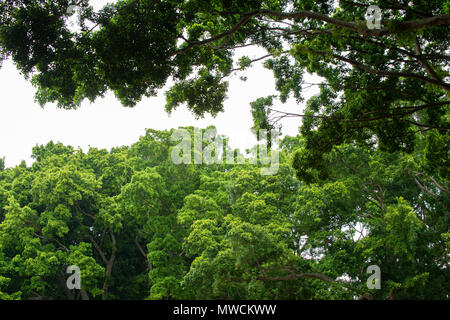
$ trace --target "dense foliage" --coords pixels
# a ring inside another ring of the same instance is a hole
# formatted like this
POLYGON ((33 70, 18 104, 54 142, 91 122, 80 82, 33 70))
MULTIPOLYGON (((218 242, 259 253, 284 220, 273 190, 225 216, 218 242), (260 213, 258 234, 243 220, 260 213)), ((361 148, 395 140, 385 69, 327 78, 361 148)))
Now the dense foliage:
POLYGON ((423 138, 413 155, 400 152, 392 154, 348 144, 336 147, 330 155, 330 178, 325 182, 306 184, 299 181, 290 165, 294 150, 304 150, 306 141, 301 136, 284 138, 281 143, 280 166, 276 175, 262 175, 257 164, 173 164, 170 155, 176 143, 170 139, 172 131, 149 130, 135 145, 107 150, 92 148, 86 153, 61 144, 51 143, 33 148, 34 163, 30 166, 22 165, 0 170, 0 299, 274 299, 386 299, 447 298, 450 279, 448 268, 449 243, 448 220, 449 192, 437 178, 426 174, 420 159, 426 145, 423 138), (81 268, 82 290, 67 290, 65 270, 71 264, 81 268), (366 288, 367 267, 374 264, 382 269, 382 285, 380 290, 366 288))
POLYGON ((36 98, 39 103, 56 102, 62 108, 76 108, 85 98, 93 101, 110 89, 125 106, 133 106, 144 96, 153 96, 171 79, 174 84, 166 94, 168 112, 185 103, 198 117, 208 113, 215 115, 222 110, 228 87, 227 76, 247 68, 253 63, 264 60, 267 68, 273 71, 279 96, 261 98, 252 104, 256 127, 275 127, 281 117, 303 116, 302 133, 306 140, 305 152, 297 154, 294 166, 300 179, 310 182, 326 179, 329 175, 327 156, 335 145, 357 141, 363 144, 377 144, 380 149, 391 152, 399 150, 412 152, 416 144, 415 131, 439 130, 446 136, 438 138, 434 132, 428 137, 430 160, 438 152, 447 157, 449 121, 449 89, 450 4, 448 0, 418 1, 373 0, 369 1, 299 0, 121 0, 107 5, 96 13, 86 0, 5 0, 0 3, 0 60, 10 57, 25 76, 30 77, 37 89, 36 98), (279 112, 273 107, 274 99, 285 102, 290 95, 302 102, 302 88, 319 84, 321 94, 309 100, 305 111, 279 112), (383 17, 379 29, 372 29, 366 23, 366 13, 370 5, 378 5, 383 17), (240 49, 258 47, 267 53, 255 59, 246 56, 234 60, 235 53, 240 49), (70 5, 78 5, 80 29, 76 32, 68 27, 67 19, 75 14, 70 5), (323 77, 318 84, 305 84, 304 71, 323 77), (435 144, 446 143, 445 150, 435 144))
POLYGON ((153 96, 168 83, 174 84, 166 93, 166 109, 170 112, 184 103, 198 117, 222 112, 228 89, 227 77, 261 61, 273 74, 278 95, 262 97, 250 104, 255 129, 276 129, 284 117, 302 117, 300 135, 282 140, 279 171, 274 175, 262 175, 256 164, 176 164, 169 158, 175 145, 170 131, 149 130, 136 144, 107 151, 92 148, 86 153, 58 143, 33 148, 33 164, 7 168, 0 158, 0 299, 142 299, 379 299, 448 298, 449 277, 449 120, 450 2, 446 0, 418 1, 348 0, 118 0, 95 13, 88 0, 5 0, 0 2, 0 62, 10 58, 36 88, 36 100, 42 105, 55 101, 60 108, 76 108, 85 100, 94 101, 111 89, 124 106, 134 106, 143 96, 153 96), (65 267, 78 264, 82 272, 82 291, 67 289, 65 267), (379 265, 382 273, 382 289, 369 289, 366 284, 368 266, 379 265), (365 15, 370 5, 378 5, 382 14, 381 28, 372 29, 366 24, 365 15), (281 112, 273 106, 291 98, 306 108, 302 111, 281 112), (264 52, 261 57, 236 57, 241 48, 264 52), (302 90, 317 85, 319 93, 305 102, 302 90), (78 12, 79 30, 69 28, 68 19, 78 12), (319 76, 319 83, 306 83, 305 72, 319 76))

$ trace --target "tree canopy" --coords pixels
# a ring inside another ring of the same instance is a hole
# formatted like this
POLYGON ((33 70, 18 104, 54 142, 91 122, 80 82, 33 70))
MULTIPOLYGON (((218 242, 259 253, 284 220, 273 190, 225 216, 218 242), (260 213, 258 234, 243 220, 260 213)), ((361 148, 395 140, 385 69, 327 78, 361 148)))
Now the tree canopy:
POLYGON ((0 157, 0 299, 354 299, 448 299, 449 276, 449 120, 450 1, 444 0, 421 1, 199 0, 119 0, 95 11, 87 0, 5 0, 0 3, 0 62, 10 58, 21 72, 36 88, 36 100, 42 105, 55 102, 60 108, 77 108, 84 100, 95 101, 110 89, 125 107, 133 107, 144 97, 155 96, 168 82, 173 84, 165 93, 168 113, 184 103, 197 117, 223 112, 230 74, 240 73, 245 82, 245 70, 260 62, 273 73, 277 94, 256 99, 250 106, 255 129, 277 130, 284 117, 299 117, 300 135, 281 140, 278 172, 273 175, 260 175, 261 165, 246 160, 241 164, 175 164, 170 157, 177 143, 171 139, 174 130, 160 131, 150 129, 133 146, 102 150, 91 147, 87 152, 54 142, 32 148, 33 163, 8 168, 0 157), (77 264, 82 272, 82 290, 71 290, 66 287, 66 267, 77 264), (366 284, 370 265, 378 265, 382 272, 382 289, 370 289, 366 284), (371 4, 381 8, 380 29, 368 26, 365 15, 371 4), (236 57, 241 48, 261 48, 264 53, 261 57, 236 57), (294 98, 300 109, 284 113, 275 106, 294 98), (316 85, 319 93, 305 101, 303 90, 316 85), (68 19, 78 13, 79 30, 68 27, 68 19), (320 77, 318 83, 308 83, 308 73, 320 77))
MULTIPOLYGON (((448 1, 360 1, 260 0, 242 1, 220 0, 123 0, 109 4, 96 13, 87 0, 25 1, 5 0, 0 5, 0 35, 1 59, 11 57, 18 68, 37 87, 36 98, 39 103, 56 102, 62 108, 75 108, 86 99, 93 101, 111 89, 124 106, 133 106, 144 96, 153 96, 171 79, 174 84, 166 93, 168 112, 185 103, 197 117, 208 113, 215 115, 222 110, 228 87, 227 76, 242 71, 257 61, 265 60, 265 66, 273 72, 279 96, 263 97, 252 104, 256 127, 274 127, 282 117, 299 116, 303 118, 302 133, 306 139, 306 152, 295 157, 298 177, 308 182, 328 177, 326 156, 335 145, 353 142, 371 144, 390 152, 397 150, 412 151, 416 142, 415 132, 430 132, 428 144, 433 149, 437 141, 448 141, 449 119, 449 44, 450 5, 448 1), (302 102, 302 88, 312 85, 320 86, 320 94, 310 99, 304 112, 279 112, 273 107, 274 99, 284 102, 291 96, 302 102), (370 4, 381 8, 382 18, 380 29, 369 28, 364 17, 370 4), (255 60, 244 56, 237 61, 233 58, 237 50, 244 47, 260 47, 268 53, 255 60), (73 4, 79 7, 80 30, 74 31, 67 26, 67 18, 74 15, 73 4), (324 80, 316 84, 305 83, 304 72, 316 74, 324 80)), ((432 154, 447 151, 432 149, 432 154)))
POLYGON ((306 148, 305 137, 285 137, 281 142, 280 165, 276 175, 261 175, 259 165, 246 162, 242 164, 173 164, 170 155, 176 143, 170 139, 173 131, 148 130, 136 144, 107 151, 93 148, 86 152, 54 142, 33 148, 34 163, 30 166, 22 165, 0 171, 0 299, 328 299, 447 299, 450 280, 448 265, 449 243, 448 222, 449 190, 423 171, 420 161, 425 144, 411 154, 399 151, 393 154, 346 144, 333 149, 329 180, 308 184, 298 180, 290 164, 296 150, 306 148), (77 264, 81 271, 81 290, 69 290, 66 285, 66 267, 77 264), (378 265, 382 271, 381 290, 366 288, 368 265, 378 265))

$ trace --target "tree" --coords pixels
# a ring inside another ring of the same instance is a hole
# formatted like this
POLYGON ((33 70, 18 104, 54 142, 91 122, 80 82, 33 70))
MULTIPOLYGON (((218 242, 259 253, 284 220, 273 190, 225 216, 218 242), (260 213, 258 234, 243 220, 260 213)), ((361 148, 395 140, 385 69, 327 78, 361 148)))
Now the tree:
POLYGON ((92 148, 86 153, 68 146, 51 142, 46 145, 33 148, 32 156, 35 160, 31 167, 20 165, 0 172, 0 292, 2 298, 41 299, 45 298, 62 299, 142 299, 148 297, 154 299, 187 297, 181 285, 181 280, 190 262, 185 256, 181 247, 185 235, 184 229, 177 225, 177 210, 182 207, 184 198, 199 188, 200 174, 226 167, 221 165, 199 166, 192 164, 175 165, 170 158, 171 150, 177 142, 171 140, 172 132, 149 130, 142 138, 130 148, 124 147, 109 151, 92 148), (82 291, 67 290, 66 282, 66 267, 77 264, 82 274, 82 291))
POLYGON ((12 57, 17 66, 37 87, 36 99, 42 104, 56 101, 61 108, 76 108, 84 99, 95 100, 110 88, 126 107, 134 105, 144 96, 155 95, 171 77, 175 83, 166 94, 168 112, 184 102, 198 116, 222 111, 227 89, 226 77, 264 59, 266 67, 273 71, 280 99, 283 103, 292 93, 298 101, 302 101, 302 87, 314 85, 320 86, 320 94, 308 101, 304 113, 277 111, 269 100, 260 100, 254 103, 256 125, 274 127, 282 117, 303 116, 302 134, 306 137, 306 152, 295 157, 297 173, 302 180, 309 181, 326 178, 328 174, 324 158, 334 145, 354 141, 376 145, 383 150, 412 150, 416 142, 414 131, 442 135, 441 140, 448 140, 448 94, 450 87, 448 80, 450 6, 447 1, 418 1, 411 3, 386 0, 362 1, 325 1, 256 0, 243 2, 190 0, 123 0, 107 6, 95 13, 86 1, 60 1, 28 1, 26 6, 20 1, 5 1, 0 4, 0 45, 3 58, 12 57), (239 47, 262 47, 268 54, 256 59, 242 58, 234 64, 233 55, 239 47), (380 29, 370 29, 366 23, 365 14, 370 5, 378 5, 382 11, 382 23, 380 29), (71 32, 64 23, 72 13, 68 6, 79 5, 81 31, 71 32), (303 79, 304 70, 319 75, 324 80, 317 84, 307 84, 303 79))
POLYGON ((185 198, 184 207, 178 212, 178 221, 189 230, 182 247, 194 259, 184 279, 185 286, 197 289, 192 293, 196 299, 351 299, 357 297, 371 299, 414 299, 447 298, 445 288, 450 280, 447 269, 448 235, 448 191, 422 172, 418 157, 399 152, 391 154, 346 144, 332 150, 330 167, 331 177, 325 182, 307 184, 297 181, 287 159, 295 155, 288 150, 306 148, 302 137, 288 137, 283 142, 283 154, 279 172, 276 176, 261 176, 253 166, 237 166, 227 172, 216 172, 210 176, 204 176, 199 189, 185 198), (382 290, 367 289, 368 267, 374 264, 382 268, 382 290))
MULTIPOLYGON (((110 89, 125 106, 134 106, 142 97, 154 95, 171 79, 174 84, 166 93, 168 112, 185 103, 196 116, 221 112, 227 92, 227 77, 262 60, 274 76, 278 95, 262 97, 250 104, 255 129, 276 129, 285 117, 302 117, 301 135, 282 140, 279 171, 273 176, 260 175, 260 167, 247 160, 240 164, 175 164, 170 157, 176 146, 171 138, 174 131, 149 130, 135 145, 107 150, 90 149, 87 153, 53 142, 33 149, 34 164, 0 169, 0 299, 66 298, 71 299, 213 299, 413 299, 448 298, 449 200, 449 42, 450 6, 447 1, 327 1, 259 0, 243 1, 165 0, 121 0, 95 13, 87 1, 7 1, 0 2, 0 59, 11 57, 20 71, 36 86, 38 103, 56 102, 60 108, 77 108, 84 99, 93 101, 110 89), (274 105, 291 97, 303 103, 302 89, 317 85, 321 92, 307 101, 305 111, 280 112, 274 105), (64 284, 64 268, 75 263, 83 270, 83 290, 72 292, 64 284), (366 287, 367 268, 374 264, 381 268, 383 285, 380 291, 366 287), (370 4, 379 6, 382 12, 381 28, 371 29, 363 18, 370 4), (267 51, 260 58, 232 58, 240 48, 259 47, 267 51), (80 7, 80 31, 71 31, 66 25, 73 4, 80 7), (304 71, 321 76, 319 83, 306 83, 304 71)), ((192 134, 197 129, 183 128, 192 134)))
MULTIPOLYGON (((0 299, 330 299, 446 299, 450 279, 448 269, 448 227, 449 187, 426 172, 421 156, 428 145, 422 141, 412 154, 401 152, 389 153, 350 144, 335 147, 329 155, 329 179, 308 184, 297 179, 291 164, 292 159, 306 148, 305 137, 285 137, 281 143, 280 163, 276 175, 261 175, 260 166, 247 160, 241 164, 174 164, 170 156, 177 142, 171 139, 173 131, 148 130, 132 147, 115 148, 109 151, 92 148, 86 153, 54 142, 33 148, 34 163, 30 166, 22 165, 0 171, 0 299), (382 270, 382 285, 380 290, 366 288, 367 268, 375 263, 382 270), (82 290, 68 290, 66 268, 71 265, 80 266, 82 290)), ((191 134, 200 129, 186 128, 191 134)))
POLYGON ((420 162, 422 150, 418 147, 413 154, 398 152, 393 154, 351 145, 344 145, 333 149, 330 156, 332 165, 329 179, 324 182, 307 185, 299 192, 296 230, 303 231, 299 235, 307 236, 303 249, 324 256, 320 260, 321 267, 330 268, 335 273, 333 278, 345 275, 351 279, 361 279, 363 283, 353 282, 352 286, 359 296, 371 299, 428 299, 439 296, 443 299, 447 297, 442 289, 449 280, 444 257, 448 249, 447 237, 448 223, 448 190, 433 182, 433 178, 424 173, 420 162), (382 271, 383 284, 381 290, 368 290, 365 285, 367 267, 373 264, 378 265, 382 271))

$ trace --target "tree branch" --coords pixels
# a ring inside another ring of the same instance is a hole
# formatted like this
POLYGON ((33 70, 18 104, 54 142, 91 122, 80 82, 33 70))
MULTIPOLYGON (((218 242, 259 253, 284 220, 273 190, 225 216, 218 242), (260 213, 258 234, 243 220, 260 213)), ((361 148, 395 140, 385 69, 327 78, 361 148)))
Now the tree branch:
MULTIPOLYGON (((333 57, 341 61, 346 62, 367 72, 381 76, 396 77, 401 77, 417 79, 426 82, 437 85, 441 87, 447 91, 450 91, 450 84, 445 83, 437 80, 428 78, 419 74, 402 72, 393 71, 377 70, 369 66, 359 62, 336 54, 332 54, 333 57)), ((312 52, 319 55, 326 56, 327 53, 311 49, 307 49, 312 52)))
POLYGON ((417 59, 422 65, 428 74, 431 78, 442 83, 443 83, 442 79, 440 79, 440 78, 425 59, 422 54, 422 52, 418 38, 416 36, 415 41, 415 48, 417 56, 417 59))
POLYGON ((152 265, 150 261, 148 261, 148 259, 147 255, 142 248, 138 241, 136 236, 132 238, 134 239, 133 240, 138 249, 141 254, 145 259, 147 263, 148 269, 150 272, 152 269, 152 265))

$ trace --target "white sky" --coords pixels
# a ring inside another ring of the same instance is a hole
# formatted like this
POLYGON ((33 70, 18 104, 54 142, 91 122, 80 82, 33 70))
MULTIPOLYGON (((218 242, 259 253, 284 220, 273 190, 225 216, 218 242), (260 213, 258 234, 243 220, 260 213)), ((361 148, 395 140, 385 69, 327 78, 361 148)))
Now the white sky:
MULTIPOLYGON (((0 158, 5 157, 7 167, 14 166, 25 160, 29 166, 32 161, 30 157, 33 146, 47 143, 51 140, 75 147, 80 147, 86 152, 90 146, 109 149, 116 146, 130 145, 138 141, 139 137, 145 134, 145 129, 149 128, 161 130, 186 126, 205 127, 209 125, 217 126, 218 132, 229 137, 231 145, 238 148, 243 152, 254 144, 255 139, 249 129, 253 126, 249 103, 260 97, 276 94, 272 72, 263 68, 262 62, 257 62, 251 69, 244 71, 249 80, 243 82, 238 78, 245 73, 238 73, 229 79, 230 86, 224 111, 215 118, 209 116, 197 120, 184 106, 177 109, 169 116, 164 109, 165 103, 164 89, 157 97, 145 98, 133 108, 124 108, 110 91, 103 99, 97 99, 94 103, 84 102, 78 110, 59 110, 55 104, 48 104, 42 109, 34 100, 35 88, 20 75, 11 60, 6 60, 0 70, 0 158)), ((283 134, 296 135, 301 121, 300 117, 283 120, 283 134)), ((301 112, 303 105, 297 105, 293 99, 286 104, 274 105, 274 109, 301 112)), ((241 51, 251 58, 257 58, 265 54, 262 50, 241 51)), ((97 9, 109 1, 93 1, 97 9)), ((306 98, 315 93, 315 88, 304 92, 306 98)), ((315 79, 306 79, 313 83, 315 79)))

